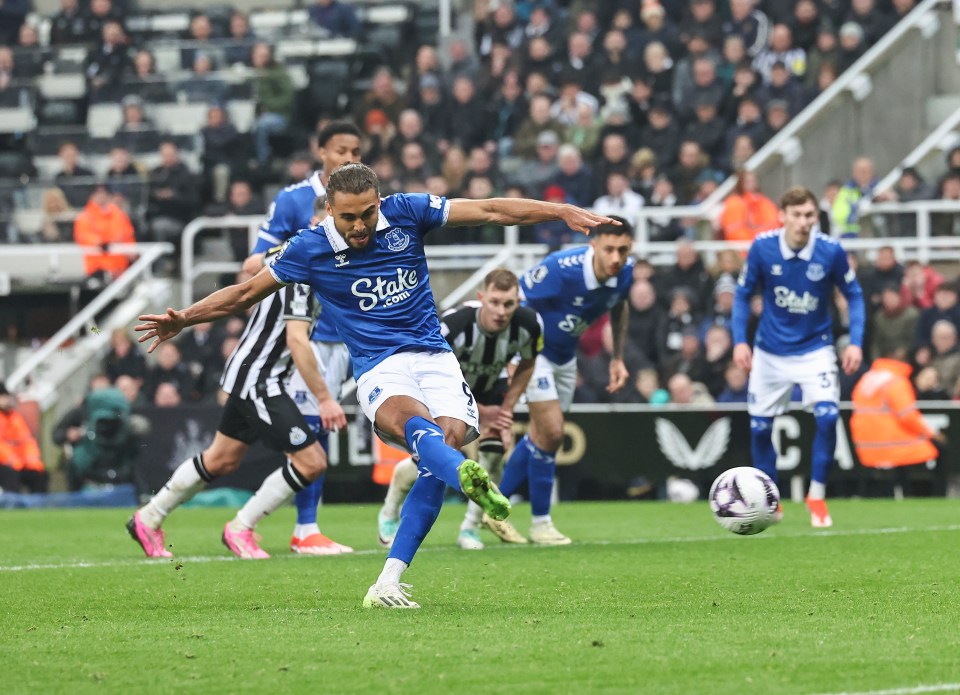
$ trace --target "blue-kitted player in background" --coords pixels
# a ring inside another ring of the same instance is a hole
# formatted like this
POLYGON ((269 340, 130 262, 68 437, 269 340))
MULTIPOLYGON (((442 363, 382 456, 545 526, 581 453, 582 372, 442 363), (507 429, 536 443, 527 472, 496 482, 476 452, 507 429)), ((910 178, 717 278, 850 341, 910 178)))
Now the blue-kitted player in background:
POLYGON ((737 365, 749 372, 748 396, 753 464, 777 482, 776 455, 772 441, 772 420, 787 409, 794 384, 802 389, 804 406, 812 408, 816 423, 810 486, 806 500, 813 528, 833 526, 825 500, 826 480, 836 449, 839 391, 837 356, 833 343, 831 311, 835 287, 840 290, 849 302, 850 342, 843 352, 841 367, 850 375, 861 365, 866 310, 861 289, 841 244, 818 231, 818 199, 806 188, 792 187, 781 197, 782 228, 760 234, 754 240, 739 279, 733 308, 732 325, 735 346, 733 356, 737 365), (746 339, 750 299, 759 291, 764 301, 753 351, 746 339))

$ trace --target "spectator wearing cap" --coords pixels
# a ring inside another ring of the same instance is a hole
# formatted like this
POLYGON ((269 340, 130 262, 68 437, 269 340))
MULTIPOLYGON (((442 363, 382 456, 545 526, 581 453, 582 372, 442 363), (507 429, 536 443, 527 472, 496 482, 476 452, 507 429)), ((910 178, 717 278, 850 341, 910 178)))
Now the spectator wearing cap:
POLYGON ((918 348, 932 345, 933 326, 940 321, 947 321, 960 328, 960 305, 958 305, 958 288, 956 280, 940 284, 936 289, 933 296, 933 305, 921 311, 917 326, 916 336, 914 345, 918 348))
POLYGON ((859 205, 862 200, 871 198, 877 183, 873 161, 867 157, 859 157, 853 161, 851 169, 851 179, 840 188, 834 201, 832 211, 832 226, 835 231, 835 235, 843 237, 855 237, 860 235, 861 225, 859 218, 859 205))
POLYGON ((793 45, 792 31, 787 24, 776 24, 771 31, 769 46, 761 50, 753 60, 753 67, 761 76, 765 83, 769 83, 771 78, 771 71, 774 64, 781 63, 785 66, 790 75, 797 78, 802 78, 807 71, 807 58, 805 49, 793 45))
MULTIPOLYGON (((442 133, 446 116, 447 102, 439 78, 431 74, 427 74, 420 78, 416 101, 418 111, 422 118, 425 132, 434 133, 442 133)), ((446 146, 446 142, 438 139, 437 145, 442 155, 446 146)))
POLYGON ((779 211, 777 205, 759 191, 757 177, 754 172, 743 170, 739 172, 734 192, 724 202, 720 218, 720 228, 724 239, 728 241, 752 241, 759 233, 779 227, 779 211))
POLYGON ((868 47, 865 41, 863 27, 855 22, 846 22, 839 29, 839 54, 837 60, 838 71, 842 73, 854 64, 866 51, 868 47))
POLYGON ((736 281, 733 276, 728 273, 723 273, 717 279, 713 291, 713 305, 700 325, 700 338, 705 341, 707 332, 712 326, 719 326, 732 331, 732 312, 736 286, 736 281))
POLYGON ((353 7, 338 0, 317 0, 309 9, 310 18, 316 24, 327 31, 333 36, 338 36, 352 38, 358 38, 361 31, 361 26, 353 7))
POLYGON ((727 125, 718 115, 717 105, 709 95, 701 95, 693 101, 694 119, 686 125, 682 133, 682 139, 695 141, 699 144, 701 149, 709 158, 712 165, 716 166, 723 157, 727 125))
POLYGON ((693 35, 698 34, 702 36, 710 46, 716 47, 721 45, 723 38, 723 24, 717 13, 715 0, 691 0, 679 27, 679 37, 682 42, 687 44, 693 35))
POLYGON ((86 205, 78 215, 74 225, 74 240, 80 247, 96 247, 102 252, 85 255, 85 269, 88 276, 103 272, 108 278, 118 277, 130 264, 126 255, 106 253, 106 248, 111 243, 135 243, 134 229, 129 216, 110 199, 113 191, 108 183, 99 183, 95 187, 86 205))
POLYGON ((610 216, 614 215, 624 218, 632 225, 636 225, 637 216, 644 204, 644 197, 630 188, 630 180, 626 172, 621 170, 608 172, 606 179, 606 193, 595 200, 591 209, 598 214, 610 216))
POLYGON ((870 355, 875 358, 885 355, 899 354, 903 357, 909 356, 912 347, 919 316, 917 309, 904 301, 899 284, 890 283, 881 288, 879 295, 879 306, 873 311, 869 313, 871 326, 869 333, 870 337, 870 355))
POLYGON ((256 101, 257 117, 252 128, 257 159, 263 164, 270 159, 272 152, 270 137, 286 130, 293 112, 293 108, 296 95, 293 83, 284 66, 275 60, 272 48, 267 43, 258 43, 252 49, 252 62, 256 73, 253 79, 253 91, 256 101))
POLYGON ((863 31, 864 42, 868 48, 878 42, 893 26, 896 20, 883 8, 877 6, 875 0, 851 0, 850 9, 845 18, 844 22, 853 22, 859 25, 863 31))
POLYGON ((80 6, 78 0, 60 0, 60 11, 52 18, 50 30, 50 45, 56 46, 85 43, 89 35, 89 29, 87 23, 87 17, 80 6))
POLYGON ((723 31, 724 35, 737 34, 743 38, 748 56, 755 57, 767 45, 770 28, 770 23, 768 18, 763 12, 756 8, 753 0, 730 0, 730 18, 723 25, 723 31))
POLYGON ((521 123, 517 129, 514 142, 513 154, 524 159, 531 159, 538 158, 537 148, 541 145, 539 139, 540 135, 547 131, 552 132, 555 136, 563 130, 563 126, 551 117, 552 100, 545 94, 535 94, 530 100, 528 117, 521 123))
POLYGON ((662 171, 671 167, 676 160, 680 139, 680 129, 674 119, 669 103, 665 101, 658 100, 653 103, 648 113, 648 124, 643 130, 641 139, 645 146, 654 152, 657 163, 657 168, 662 171))
POLYGON ((96 101, 114 100, 117 96, 123 80, 133 73, 133 64, 127 52, 127 38, 120 23, 113 21, 108 21, 103 25, 100 45, 89 52, 84 63, 84 70, 87 80, 90 98, 96 101))

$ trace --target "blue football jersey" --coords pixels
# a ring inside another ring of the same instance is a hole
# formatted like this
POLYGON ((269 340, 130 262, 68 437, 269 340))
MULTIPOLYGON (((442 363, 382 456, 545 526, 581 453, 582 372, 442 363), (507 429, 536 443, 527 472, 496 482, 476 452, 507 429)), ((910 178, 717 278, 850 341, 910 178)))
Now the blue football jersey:
POLYGON ((326 309, 332 309, 338 320, 338 330, 352 357, 355 377, 359 377, 391 354, 403 351, 451 351, 442 334, 425 258, 423 240, 428 231, 445 225, 449 211, 449 201, 445 198, 423 194, 395 194, 382 199, 375 236, 363 250, 349 248, 329 217, 319 227, 301 230, 268 267, 279 283, 308 283, 326 309))
MULTIPOLYGON (((269 249, 286 241, 294 236, 299 230, 309 228, 314 211, 314 203, 317 198, 325 194, 325 188, 320 179, 320 172, 315 172, 309 178, 287 187, 280 191, 271 204, 266 217, 259 227, 257 240, 252 253, 264 253, 269 249)), ((341 338, 337 331, 337 322, 334 313, 321 306, 321 312, 311 333, 311 341, 341 342, 341 338)))
POLYGON ((771 354, 783 356, 804 354, 834 343, 831 310, 835 288, 839 288, 849 302, 850 333, 851 344, 862 347, 865 319, 863 295, 854 271, 849 267, 846 253, 837 241, 815 230, 804 248, 796 252, 786 244, 783 228, 759 234, 751 246, 736 289, 732 320, 734 343, 747 343, 747 324, 750 313, 749 303, 753 295, 760 291, 763 299, 763 311, 760 317, 755 346, 771 354))
POLYGON ((575 357, 579 337, 595 321, 628 296, 633 277, 634 259, 630 258, 617 276, 609 278, 603 285, 598 281, 593 266, 594 253, 592 245, 552 253, 520 278, 520 288, 524 304, 536 310, 541 317, 544 325, 542 355, 556 364, 567 363, 575 357))

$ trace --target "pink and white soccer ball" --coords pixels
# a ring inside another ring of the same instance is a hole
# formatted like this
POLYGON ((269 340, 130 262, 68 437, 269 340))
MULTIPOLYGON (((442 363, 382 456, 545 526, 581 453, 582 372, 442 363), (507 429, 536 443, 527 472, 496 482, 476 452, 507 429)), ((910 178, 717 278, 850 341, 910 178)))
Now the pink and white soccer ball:
POLYGON ((777 508, 780 502, 779 491, 769 476, 758 469, 751 467, 736 467, 723 472, 716 479, 712 485, 708 497, 711 510, 718 523, 731 532, 741 535, 751 535, 759 533, 775 523, 777 508))

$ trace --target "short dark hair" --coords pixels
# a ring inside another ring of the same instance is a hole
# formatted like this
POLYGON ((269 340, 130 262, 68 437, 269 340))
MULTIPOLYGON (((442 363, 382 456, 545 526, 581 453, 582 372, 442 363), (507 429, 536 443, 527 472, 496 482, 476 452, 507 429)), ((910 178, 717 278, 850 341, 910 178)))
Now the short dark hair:
POLYGON ((483 280, 483 288, 486 289, 492 285, 495 289, 506 291, 519 287, 519 282, 517 277, 512 271, 502 268, 496 268, 488 273, 483 280))
POLYGON ((334 170, 330 176, 326 188, 327 199, 332 203, 336 192, 357 195, 372 189, 379 195, 379 182, 376 173, 369 167, 361 163, 347 163, 334 170))
POLYGON ((598 226, 593 230, 591 236, 596 237, 603 235, 628 236, 633 237, 633 227, 625 218, 617 216, 609 215, 610 219, 620 222, 620 225, 609 223, 605 223, 598 226))
POLYGON ((346 120, 336 120, 330 122, 321 129, 317 136, 317 143, 319 147, 324 147, 334 136, 343 134, 356 136, 357 138, 361 138, 361 133, 358 127, 352 121, 346 120))
POLYGON ((316 197, 314 201, 313 208, 314 215, 325 215, 326 206, 327 200, 327 194, 323 194, 316 197))
POLYGON ((781 209, 786 210, 788 207, 802 205, 807 202, 811 202, 816 208, 819 205, 817 197, 810 189, 800 186, 793 186, 783 193, 780 202, 781 209))

